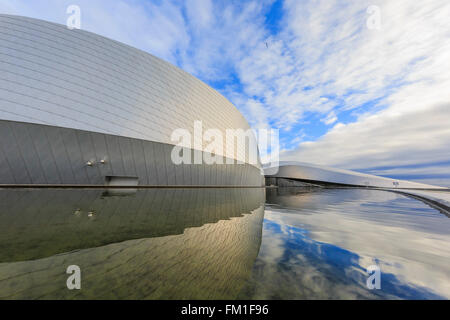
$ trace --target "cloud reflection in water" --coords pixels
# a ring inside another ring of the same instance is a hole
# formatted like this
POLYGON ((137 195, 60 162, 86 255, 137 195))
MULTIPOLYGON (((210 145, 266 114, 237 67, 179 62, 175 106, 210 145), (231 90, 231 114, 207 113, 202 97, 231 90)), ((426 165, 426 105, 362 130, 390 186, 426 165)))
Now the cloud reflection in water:
POLYGON ((391 193, 381 191, 359 190, 319 190, 312 192, 290 189, 268 190, 262 243, 259 255, 254 265, 252 277, 241 293, 241 298, 273 299, 448 299, 450 295, 450 270, 449 266, 450 256, 449 235, 450 219, 420 202, 391 193), (366 267, 377 263, 381 268, 381 290, 368 290, 366 286, 366 267))

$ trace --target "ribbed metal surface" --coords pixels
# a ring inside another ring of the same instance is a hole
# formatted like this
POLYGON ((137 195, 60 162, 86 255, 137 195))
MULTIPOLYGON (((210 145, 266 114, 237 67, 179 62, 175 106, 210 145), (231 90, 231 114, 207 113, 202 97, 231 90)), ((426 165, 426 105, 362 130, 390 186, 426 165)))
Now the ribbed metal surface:
MULTIPOLYGON (((257 167, 249 164, 219 164, 207 165, 203 164, 191 165, 186 164, 174 165, 170 158, 173 145, 150 141, 86 131, 27 123, 0 120, 0 184, 59 184, 104 185, 108 176, 131 177, 137 177, 140 185, 154 185, 165 186, 169 185, 234 186, 261 186, 263 182, 263 177, 257 167), (91 166, 86 164, 91 161, 91 166)), ((194 153, 200 153, 200 151, 185 150, 194 153)))
MULTIPOLYGON (((193 132, 194 120, 202 120, 204 130, 214 128, 221 130, 225 134, 226 129, 249 129, 248 123, 235 107, 220 94, 199 80, 176 67, 147 53, 112 40, 81 30, 70 30, 65 26, 29 18, 6 15, 0 15, 0 119, 58 126, 171 144, 171 133, 179 127, 193 132)), ((248 163, 248 155, 243 146, 235 152, 230 145, 228 152, 224 149, 222 154, 248 163)), ((120 139, 122 148, 131 152, 132 146, 120 139)), ((85 145, 79 140, 81 148, 89 148, 89 144, 85 145)), ((200 142, 202 152, 207 143, 200 142)), ((44 179, 41 174, 36 180, 44 179)))

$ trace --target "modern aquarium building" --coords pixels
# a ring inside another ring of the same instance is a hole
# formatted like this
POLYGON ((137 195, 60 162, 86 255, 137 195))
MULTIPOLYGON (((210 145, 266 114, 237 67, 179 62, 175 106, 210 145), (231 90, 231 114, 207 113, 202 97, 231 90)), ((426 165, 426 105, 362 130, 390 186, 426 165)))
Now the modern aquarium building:
MULTIPOLYGON (((203 130, 216 129, 224 133, 226 129, 250 129, 246 120, 227 99, 197 78, 166 62, 140 50, 86 31, 69 29, 65 26, 29 18, 0 14, 0 185, 130 185, 181 186, 264 186, 264 177, 259 160, 255 163, 249 161, 246 145, 226 146, 214 155, 228 157, 224 164, 174 164, 170 157, 175 143, 171 139, 172 132, 180 128, 193 133, 196 120, 202 122, 203 130)), ((198 146, 182 150, 201 157, 205 154, 205 141, 195 141, 198 146)))
POLYGON ((304 186, 305 184, 312 184, 336 187, 367 187, 376 188, 399 189, 433 189, 448 190, 447 188, 425 184, 410 181, 400 180, 383 177, 347 170, 339 169, 318 165, 293 161, 281 161, 277 167, 268 167, 264 168, 266 180, 266 185, 286 186, 304 186))

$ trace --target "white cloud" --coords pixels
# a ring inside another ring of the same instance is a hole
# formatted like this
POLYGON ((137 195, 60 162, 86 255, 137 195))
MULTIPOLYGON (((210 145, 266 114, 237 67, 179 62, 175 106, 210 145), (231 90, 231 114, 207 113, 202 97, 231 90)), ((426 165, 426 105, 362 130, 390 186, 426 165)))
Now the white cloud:
POLYGON ((211 0, 188 0, 186 3, 186 9, 188 16, 189 20, 191 24, 198 32, 202 32, 204 28, 208 28, 211 25, 214 18, 213 7, 211 0))
POLYGON ((383 166, 402 166, 420 163, 444 162, 449 160, 449 152, 450 130, 449 122, 450 116, 450 103, 446 104, 434 105, 419 111, 413 111, 402 113, 396 113, 391 109, 387 109, 374 115, 368 116, 357 122, 346 125, 341 124, 333 128, 322 138, 314 142, 306 142, 301 144, 297 150, 286 152, 281 158, 286 159, 302 159, 302 161, 326 165, 332 165, 343 168, 359 169, 383 166))
POLYGON ((324 118, 320 120, 327 125, 330 125, 336 122, 338 119, 334 111, 332 111, 324 118))
POLYGON ((346 168, 359 169, 377 166, 399 166, 421 163, 433 163, 450 160, 450 82, 450 74, 445 70, 450 70, 450 27, 449 21, 450 7, 449 1, 428 1, 422 2, 400 1, 378 1, 382 14, 382 30, 378 32, 356 27, 355 23, 363 21, 365 4, 361 3, 359 11, 356 7, 350 10, 354 15, 347 16, 343 10, 329 2, 305 9, 295 2, 290 3, 294 11, 291 26, 293 32, 297 32, 298 55, 303 56, 307 52, 306 59, 311 67, 303 72, 315 83, 325 83, 328 79, 332 83, 321 86, 320 92, 344 97, 344 109, 351 109, 381 97, 378 106, 384 105, 385 109, 375 111, 367 110, 360 114, 356 122, 348 124, 339 123, 318 141, 301 143, 297 149, 283 154, 282 159, 291 159, 346 168), (360 93, 343 96, 350 89, 360 93), (300 16, 304 13, 304 18, 293 19, 300 16))

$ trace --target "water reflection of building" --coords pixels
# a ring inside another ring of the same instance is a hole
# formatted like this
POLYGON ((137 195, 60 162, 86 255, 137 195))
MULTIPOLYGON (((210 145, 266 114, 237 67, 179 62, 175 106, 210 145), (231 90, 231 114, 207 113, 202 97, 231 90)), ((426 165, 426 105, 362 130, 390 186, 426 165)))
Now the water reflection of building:
POLYGON ((140 190, 133 196, 102 197, 98 190, 62 190, 55 194, 44 190, 34 191, 4 191, 0 193, 3 199, 11 199, 9 203, 2 202, 1 226, 2 262, 0 266, 0 298, 81 298, 119 298, 180 299, 184 298, 201 299, 229 299, 234 298, 249 275, 260 246, 262 228, 264 193, 263 189, 213 189, 203 190, 185 189, 181 190, 140 190), (79 265, 82 271, 82 290, 69 291, 66 287, 66 268, 70 265, 79 265), (13 248, 3 252, 9 246, 13 248))

